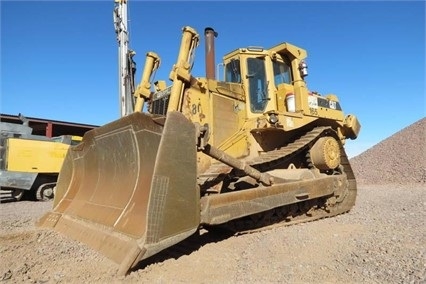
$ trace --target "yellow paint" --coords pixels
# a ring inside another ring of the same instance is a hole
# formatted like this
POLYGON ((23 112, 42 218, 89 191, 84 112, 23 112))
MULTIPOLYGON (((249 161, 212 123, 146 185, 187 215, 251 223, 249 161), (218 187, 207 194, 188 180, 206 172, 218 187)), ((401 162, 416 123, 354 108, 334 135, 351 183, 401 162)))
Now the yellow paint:
POLYGON ((10 171, 24 172, 45 173, 57 173, 59 172, 68 149, 69 145, 57 142, 32 140, 28 139, 9 138, 8 140, 6 152, 7 158, 7 170, 10 171))

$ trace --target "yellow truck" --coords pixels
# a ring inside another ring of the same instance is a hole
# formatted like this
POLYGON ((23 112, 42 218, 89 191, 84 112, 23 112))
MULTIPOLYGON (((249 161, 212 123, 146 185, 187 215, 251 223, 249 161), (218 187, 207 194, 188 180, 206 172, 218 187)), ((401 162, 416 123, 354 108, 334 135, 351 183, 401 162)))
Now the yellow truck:
POLYGON ((32 128, 27 125, 1 122, 0 127, 0 201, 19 201, 24 195, 30 199, 34 200, 49 200, 53 198, 56 181, 67 151, 70 145, 74 145, 80 142, 82 137, 76 136, 66 135, 50 138, 39 135, 32 135, 32 128))

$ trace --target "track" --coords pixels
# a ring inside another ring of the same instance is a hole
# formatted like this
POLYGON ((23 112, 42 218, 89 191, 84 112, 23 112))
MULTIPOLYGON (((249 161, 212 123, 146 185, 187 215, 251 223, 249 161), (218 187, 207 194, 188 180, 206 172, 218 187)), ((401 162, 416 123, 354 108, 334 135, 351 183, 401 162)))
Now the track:
POLYGON ((22 200, 47 201, 53 199, 54 195, 54 188, 57 182, 49 182, 47 183, 41 183, 36 184, 36 188, 33 187, 31 190, 17 189, 9 188, 11 189, 6 189, 2 188, 0 191, 0 203, 7 202, 16 202, 22 200))
MULTIPOLYGON (((339 141, 340 147, 341 164, 338 171, 329 174, 341 174, 346 175, 346 180, 347 184, 343 192, 337 192, 331 196, 325 196, 317 199, 304 201, 276 208, 270 210, 231 221, 223 225, 219 225, 220 228, 233 231, 234 233, 239 234, 263 230, 278 226, 289 225, 330 217, 347 212, 353 207, 356 197, 356 183, 355 178, 343 145, 339 141)), ((319 138, 326 136, 334 136, 338 142, 339 140, 333 128, 327 127, 316 127, 286 146, 279 149, 267 152, 256 158, 248 162, 249 164, 262 172, 265 172, 293 162, 303 160, 307 165, 312 167, 309 157, 306 153, 319 138)), ((208 172, 204 177, 226 172, 226 167, 215 165, 208 172)), ((223 180, 223 173, 221 178, 216 176, 216 182, 223 180)), ((214 183, 214 179, 206 184, 210 184, 214 183)))
POLYGON ((0 188, 0 203, 8 202, 12 202, 21 200, 24 194, 24 190, 18 189, 6 189, 2 188, 1 190, 0 188))
MULTIPOLYGON (((313 200, 309 200, 294 204, 273 209, 268 211, 229 222, 226 226, 236 234, 240 234, 249 233, 271 229, 276 227, 292 225, 305 222, 309 222, 320 219, 332 217, 347 212, 354 206, 357 192, 355 179, 345 153, 345 161, 342 161, 343 172, 347 177, 347 188, 337 199, 334 195, 313 200)), ((343 149, 340 151, 344 153, 343 149)))

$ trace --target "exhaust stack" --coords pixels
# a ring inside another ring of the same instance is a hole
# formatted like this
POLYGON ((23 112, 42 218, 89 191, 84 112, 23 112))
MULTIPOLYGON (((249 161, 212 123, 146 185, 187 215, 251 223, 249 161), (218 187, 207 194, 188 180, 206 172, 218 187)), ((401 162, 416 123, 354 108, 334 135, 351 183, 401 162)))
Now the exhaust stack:
POLYGON ((205 28, 205 49, 206 71, 206 78, 215 80, 215 56, 214 37, 218 37, 218 33, 214 31, 214 29, 210 27, 206 27, 208 28, 205 28))

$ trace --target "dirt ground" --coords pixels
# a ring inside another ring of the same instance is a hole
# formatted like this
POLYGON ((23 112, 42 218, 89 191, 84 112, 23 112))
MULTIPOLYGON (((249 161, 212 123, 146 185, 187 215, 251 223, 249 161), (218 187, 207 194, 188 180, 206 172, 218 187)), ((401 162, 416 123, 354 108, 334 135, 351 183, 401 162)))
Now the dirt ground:
POLYGON ((54 232, 34 227, 36 220, 51 208, 53 202, 34 202, 26 201, 0 204, 1 215, 0 246, 0 279, 6 283, 214 283, 426 283, 426 233, 425 229, 426 211, 426 192, 423 184, 411 185, 376 185, 359 187, 356 206, 348 213, 336 217, 288 227, 281 227, 244 235, 234 236, 206 233, 197 237, 197 241, 187 245, 183 244, 159 255, 154 259, 143 263, 127 276, 116 276, 117 265, 89 248, 54 232))

